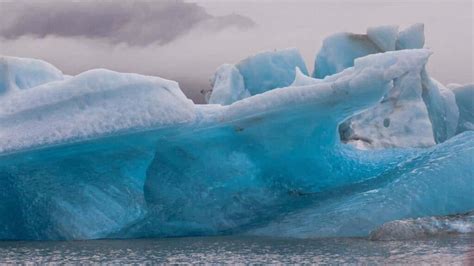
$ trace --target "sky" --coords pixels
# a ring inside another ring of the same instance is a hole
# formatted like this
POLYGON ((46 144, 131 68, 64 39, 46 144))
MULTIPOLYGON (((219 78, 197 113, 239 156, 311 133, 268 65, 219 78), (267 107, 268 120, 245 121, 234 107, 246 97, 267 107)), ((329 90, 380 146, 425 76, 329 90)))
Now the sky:
POLYGON ((382 25, 400 25, 400 30, 414 23, 421 22, 425 24, 425 45, 434 52, 428 65, 429 73, 444 84, 455 83, 473 83, 473 12, 472 0, 416 0, 412 1, 364 0, 305 1, 301 0, 286 1, 270 0, 251 1, 233 0, 211 1, 207 0, 187 1, 177 0, 147 1, 127 1, 123 0, 109 1, 10 1, 0 0, 0 55, 40 58, 54 64, 66 74, 75 75, 91 68, 105 68, 123 72, 131 72, 162 77, 178 81, 185 94, 197 103, 203 103, 202 89, 210 89, 210 79, 218 66, 225 63, 235 63, 260 51, 294 47, 299 48, 311 74, 315 59, 325 37, 338 32, 365 33, 367 27, 382 25))

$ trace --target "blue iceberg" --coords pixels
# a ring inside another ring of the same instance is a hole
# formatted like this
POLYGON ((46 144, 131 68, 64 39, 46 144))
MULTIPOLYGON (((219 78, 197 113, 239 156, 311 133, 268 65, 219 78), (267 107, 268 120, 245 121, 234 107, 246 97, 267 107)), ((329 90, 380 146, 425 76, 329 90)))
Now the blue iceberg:
POLYGON ((209 95, 208 103, 213 104, 217 104, 228 105, 241 99, 246 98, 251 96, 250 92, 246 89, 243 77, 238 69, 234 65, 228 64, 224 64, 217 69, 212 81, 213 88, 209 95))
POLYGON ((456 135, 465 131, 474 130, 474 84, 461 85, 457 84, 449 84, 448 86, 453 92, 455 96, 455 100, 459 111, 459 118, 456 129, 456 135))
POLYGON ((218 68, 212 80, 213 87, 208 97, 208 103, 226 105, 247 97, 277 88, 281 88, 289 86, 294 81, 297 68, 305 74, 308 74, 304 61, 298 50, 294 48, 290 48, 278 51, 265 51, 249 57, 241 61, 235 65, 225 64, 218 68))
POLYGON ((367 31, 375 46, 390 50, 371 53, 355 58, 352 65, 320 79, 311 78, 295 49, 260 54, 235 65, 224 65, 216 72, 208 104, 195 104, 184 95, 176 82, 155 77, 99 69, 88 71, 73 77, 65 77, 43 61, 44 70, 37 70, 38 63, 30 64, 30 59, 8 59, 9 69, 23 69, 16 72, 19 80, 35 82, 27 89, 10 89, 0 97, 0 239, 84 239, 185 236, 234 234, 306 237, 345 236, 367 236, 382 224, 396 220, 461 213, 473 210, 474 175, 472 166, 474 135, 470 127, 469 104, 463 97, 470 87, 446 88, 431 78, 424 68, 432 52, 426 49, 398 49, 394 26, 367 31), (404 116, 400 113, 385 121, 392 99, 401 99, 405 113, 417 113, 418 123, 407 124, 400 134, 388 133, 374 125, 368 135, 375 146, 358 146, 345 140, 343 126, 349 131, 358 129, 347 122, 363 124, 361 114, 390 125, 404 116), (415 133, 421 127, 431 134, 428 144, 420 146, 415 133), (433 132, 438 128, 444 138, 435 141, 433 132), (390 135, 390 141, 379 140, 390 135))

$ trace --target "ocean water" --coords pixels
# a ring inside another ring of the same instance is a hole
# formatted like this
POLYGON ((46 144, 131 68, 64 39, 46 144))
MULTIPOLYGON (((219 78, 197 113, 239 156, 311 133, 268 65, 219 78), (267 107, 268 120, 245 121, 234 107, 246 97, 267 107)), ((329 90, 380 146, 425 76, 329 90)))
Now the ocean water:
POLYGON ((61 241, 0 241, 0 264, 11 263, 47 263, 51 264, 70 263, 152 264, 157 263, 327 263, 331 264, 348 263, 379 264, 396 264, 474 265, 474 234, 465 235, 447 235, 438 237, 406 241, 372 241, 360 238, 292 239, 232 236, 233 237, 208 237, 149 239, 113 240, 61 241))

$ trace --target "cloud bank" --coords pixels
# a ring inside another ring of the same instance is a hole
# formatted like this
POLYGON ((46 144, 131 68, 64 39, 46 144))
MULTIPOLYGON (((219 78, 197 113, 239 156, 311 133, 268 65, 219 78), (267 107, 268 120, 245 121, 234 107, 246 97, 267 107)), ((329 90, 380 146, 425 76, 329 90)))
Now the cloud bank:
POLYGON ((235 14, 220 16, 212 16, 202 7, 197 4, 185 2, 178 0, 148 2, 114 1, 100 2, 96 1, 76 2, 30 2, 20 1, 0 3, 0 9, 3 13, 0 17, 0 36, 6 39, 16 39, 23 36, 31 36, 35 38, 44 38, 48 36, 67 37, 83 37, 93 39, 101 39, 114 43, 125 43, 129 45, 146 45, 154 43, 161 45, 169 43, 197 27, 204 27, 210 30, 221 30, 231 26, 243 29, 254 27, 255 23, 249 18, 235 14))

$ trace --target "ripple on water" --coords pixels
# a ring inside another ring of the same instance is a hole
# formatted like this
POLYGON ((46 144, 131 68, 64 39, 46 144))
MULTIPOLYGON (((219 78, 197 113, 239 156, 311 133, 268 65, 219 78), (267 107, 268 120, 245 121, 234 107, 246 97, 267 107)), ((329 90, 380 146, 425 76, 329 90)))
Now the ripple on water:
POLYGON ((299 239, 266 238, 244 237, 207 237, 155 239, 112 240, 66 241, 6 241, 0 242, 0 263, 66 263, 79 262, 102 263, 136 263, 140 264, 155 263, 287 263, 403 263, 416 264, 423 263, 450 264, 454 263, 467 264, 474 263, 474 234, 465 235, 448 235, 440 237, 406 241, 373 241, 357 238, 299 239))

